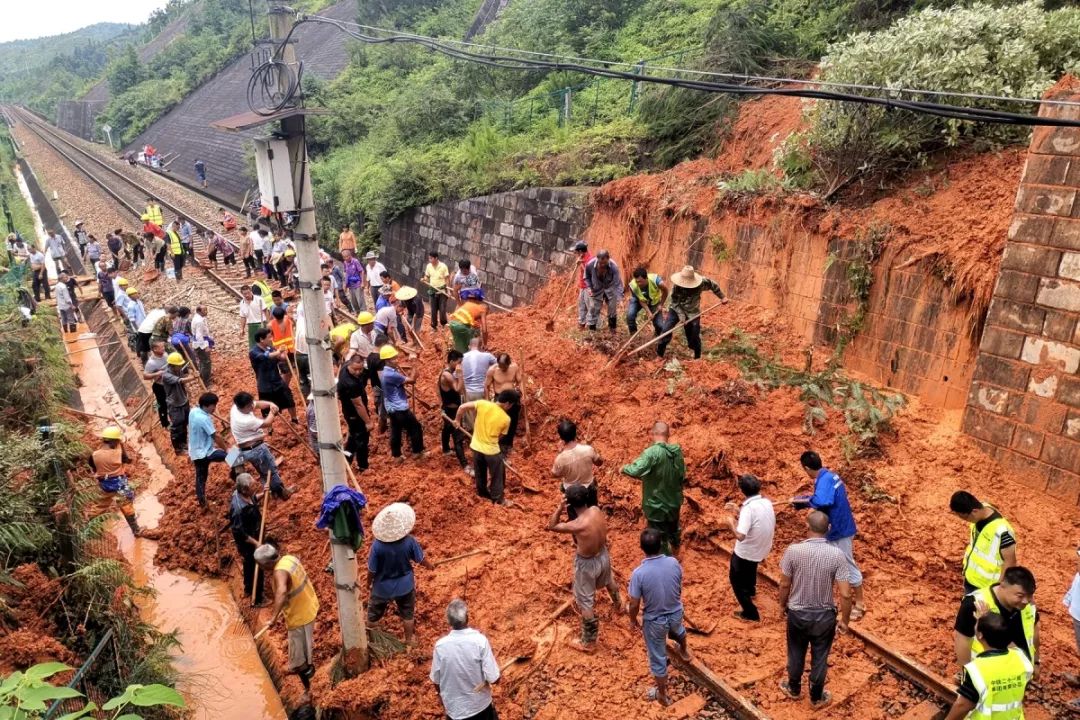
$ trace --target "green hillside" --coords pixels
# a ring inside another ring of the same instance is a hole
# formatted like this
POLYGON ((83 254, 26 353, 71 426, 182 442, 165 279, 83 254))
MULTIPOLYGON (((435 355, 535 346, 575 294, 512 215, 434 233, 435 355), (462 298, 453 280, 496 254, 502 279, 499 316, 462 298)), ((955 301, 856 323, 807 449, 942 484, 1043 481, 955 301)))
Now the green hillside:
MULTIPOLYGON (((368 241, 375 241, 380 225, 412 206, 532 185, 596 184, 631 173, 664 167, 718 148, 740 97, 591 77, 580 72, 496 69, 449 58, 415 46, 358 44, 350 68, 334 83, 307 86, 312 103, 334 111, 311 122, 315 179, 324 228, 363 218, 368 241)), ((1035 97, 1073 64, 1079 16, 1074 6, 1054 11, 1038 2, 969 3, 938 0, 616 0, 514 0, 474 43, 540 53, 716 72, 807 77, 821 65, 821 76, 842 81, 1035 97)), ((973 141, 1008 142, 1020 139, 1026 127, 1000 132, 987 126, 920 120, 905 112, 872 112, 864 106, 822 102, 811 120, 813 128, 785 153, 785 185, 831 194, 863 172, 903 170, 935 149, 973 141), (864 155, 844 152, 855 141, 864 155)), ((480 0, 386 0, 366 5, 361 22, 454 40, 461 39, 480 0)), ((1015 104, 998 109, 1031 110, 1015 104)))
POLYGON ((102 74, 112 54, 119 48, 139 39, 139 26, 113 23, 99 23, 65 34, 26 40, 18 40, 0 43, 0 100, 27 104, 48 115, 52 114, 58 101, 73 98, 80 94, 102 74))

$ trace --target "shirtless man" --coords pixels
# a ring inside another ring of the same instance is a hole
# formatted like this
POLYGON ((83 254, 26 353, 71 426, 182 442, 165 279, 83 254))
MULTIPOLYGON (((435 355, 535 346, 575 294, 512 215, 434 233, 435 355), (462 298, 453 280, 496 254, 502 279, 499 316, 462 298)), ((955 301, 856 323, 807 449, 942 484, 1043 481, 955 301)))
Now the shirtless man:
POLYGON ((617 585, 611 567, 607 544, 607 527, 605 515, 598 507, 589 507, 586 486, 576 485, 567 488, 565 499, 549 518, 548 529, 554 532, 572 534, 577 550, 574 562, 573 592, 581 617, 581 637, 571 641, 570 646, 583 652, 591 653, 595 651, 599 627, 599 621, 594 612, 595 592, 598 585, 607 589, 617 613, 622 613, 622 606, 617 585), (577 518, 568 522, 561 522, 562 514, 568 507, 574 510, 577 518))
MULTIPOLYGON (((515 390, 523 394, 522 381, 522 374, 518 365, 512 362, 508 353, 499 353, 497 363, 488 369, 485 380, 485 397, 493 398, 504 390, 515 390)), ((500 443, 504 456, 508 456, 513 447, 513 441, 516 436, 521 413, 521 403, 516 403, 507 412, 510 417, 510 425, 506 434, 501 438, 500 443)))

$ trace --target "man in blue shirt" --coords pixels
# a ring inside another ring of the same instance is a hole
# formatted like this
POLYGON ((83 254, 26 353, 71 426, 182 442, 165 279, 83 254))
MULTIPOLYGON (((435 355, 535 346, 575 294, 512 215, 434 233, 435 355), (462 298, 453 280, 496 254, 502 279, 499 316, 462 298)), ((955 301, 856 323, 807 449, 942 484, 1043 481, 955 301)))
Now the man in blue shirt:
POLYGON ((206 392, 198 399, 198 407, 191 411, 188 418, 188 454, 193 463, 195 471, 195 492, 199 505, 205 511, 208 507, 205 495, 205 487, 211 462, 225 462, 227 447, 213 421, 219 399, 215 393, 206 392))
POLYGON ((287 411, 294 425, 298 422, 295 407, 295 402, 290 388, 282 379, 282 370, 287 369, 285 352, 274 350, 272 344, 271 329, 263 328, 255 332, 255 344, 249 351, 249 360, 256 377, 259 399, 277 405, 279 409, 287 411))
POLYGON ((641 532, 640 547, 646 556, 638 567, 631 574, 628 591, 630 599, 628 614, 632 625, 642 629, 651 673, 657 686, 649 692, 649 697, 656 700, 665 707, 672 704, 667 692, 667 639, 676 640, 679 654, 685 661, 690 659, 685 628, 683 624, 683 605, 681 599, 682 567, 676 558, 662 554, 662 535, 658 529, 648 528, 641 532), (639 625, 638 614, 644 604, 643 622, 639 625))
POLYGON ((375 537, 370 549, 368 561, 368 583, 370 590, 367 620, 369 625, 378 623, 385 614, 390 602, 394 602, 404 627, 406 645, 415 645, 415 580, 411 564, 416 563, 428 569, 433 569, 433 565, 427 561, 419 544, 410 532, 415 522, 415 514, 411 507, 404 503, 393 503, 379 511, 372 524, 372 531, 375 537))
POLYGON ((420 459, 425 456, 422 427, 409 406, 409 400, 405 385, 415 383, 418 368, 414 368, 408 377, 402 373, 398 365, 399 351, 393 345, 382 345, 378 356, 385 366, 379 373, 384 405, 389 418, 391 435, 390 440, 391 453, 396 463, 402 463, 402 434, 408 435, 413 459, 420 459))
POLYGON ((848 498, 845 484, 837 474, 824 467, 820 457, 815 451, 805 451, 800 458, 802 467, 809 477, 815 481, 813 495, 792 498, 792 503, 797 509, 813 508, 826 513, 830 524, 825 540, 842 550, 849 564, 849 582, 853 591, 854 601, 851 614, 851 620, 857 620, 865 614, 865 606, 863 600, 863 577, 853 557, 853 541, 856 534, 856 525, 848 498))

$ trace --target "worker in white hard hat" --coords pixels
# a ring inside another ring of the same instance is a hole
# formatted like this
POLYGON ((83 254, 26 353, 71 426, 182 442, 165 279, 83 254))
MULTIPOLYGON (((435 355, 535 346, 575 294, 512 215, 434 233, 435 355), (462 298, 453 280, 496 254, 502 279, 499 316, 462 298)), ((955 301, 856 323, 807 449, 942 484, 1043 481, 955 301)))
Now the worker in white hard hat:
POLYGON ((110 510, 116 501, 120 501, 120 510, 133 533, 137 536, 140 532, 133 504, 134 493, 129 484, 129 480, 124 466, 133 460, 134 454, 123 441, 123 433, 120 427, 110 426, 101 431, 102 447, 93 452, 89 459, 89 464, 95 474, 103 497, 100 503, 102 513, 110 510))

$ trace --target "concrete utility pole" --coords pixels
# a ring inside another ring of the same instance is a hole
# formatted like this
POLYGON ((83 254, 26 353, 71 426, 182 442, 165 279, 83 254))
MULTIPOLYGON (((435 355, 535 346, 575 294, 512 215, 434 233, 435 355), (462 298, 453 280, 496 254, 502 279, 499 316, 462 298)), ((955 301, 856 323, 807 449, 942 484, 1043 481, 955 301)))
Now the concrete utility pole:
MULTIPOLYGON (((298 219, 293 228, 302 301, 305 309, 305 326, 297 329, 307 337, 315 408, 320 462, 324 493, 339 484, 347 485, 345 458, 340 450, 342 439, 331 352, 323 341, 332 322, 327 313, 319 284, 321 277, 314 202, 308 160, 303 116, 298 114, 281 120, 281 130, 288 144, 294 189, 298 189, 298 219)), ((356 560, 349 557, 349 547, 331 542, 338 611, 343 647, 343 667, 348 677, 368 668, 368 641, 357 580, 356 560)), ((267 0, 271 39, 280 41, 287 37, 295 22, 295 12, 273 0, 267 0)), ((279 59, 291 67, 296 67, 295 49, 290 43, 283 48, 279 59)), ((282 95, 287 92, 288 78, 283 74, 279 79, 282 95)))

